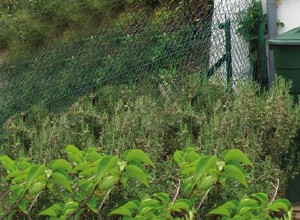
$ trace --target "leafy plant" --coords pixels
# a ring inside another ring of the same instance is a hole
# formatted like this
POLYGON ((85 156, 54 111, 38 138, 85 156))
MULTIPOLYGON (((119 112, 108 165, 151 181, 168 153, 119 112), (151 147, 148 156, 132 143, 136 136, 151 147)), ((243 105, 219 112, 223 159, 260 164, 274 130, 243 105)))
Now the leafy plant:
MULTIPOLYGON (((111 192, 117 188, 126 189, 129 180, 136 180, 148 188, 151 188, 148 181, 149 175, 147 171, 148 166, 155 168, 154 164, 144 152, 138 149, 126 151, 123 161, 117 156, 107 156, 99 154, 94 147, 83 151, 73 146, 69 146, 65 149, 70 161, 57 159, 50 162, 49 166, 33 164, 22 158, 15 161, 6 156, 1 156, 0 161, 8 174, 5 178, 8 183, 7 199, 0 204, 0 219, 9 219, 29 217, 46 216, 50 219, 66 219, 93 218, 104 219, 101 210, 106 203, 111 192), (58 192, 63 192, 61 199, 49 207, 35 213, 31 212, 38 202, 41 194, 50 192, 54 196, 58 196, 58 192)), ((197 153, 195 148, 188 148, 184 151, 175 151, 174 158, 179 167, 180 179, 175 193, 171 198, 170 194, 162 192, 153 194, 152 196, 146 195, 140 200, 134 199, 110 212, 109 216, 115 215, 122 216, 124 220, 133 219, 195 219, 199 217, 199 211, 213 188, 227 187, 226 181, 232 179, 247 187, 247 173, 245 168, 253 166, 247 156, 238 149, 228 150, 223 153, 222 160, 215 156, 205 156, 197 153)), ((267 195, 257 192, 249 197, 245 196, 239 201, 230 201, 212 210, 207 214, 223 216, 223 219, 251 219, 255 218, 272 219, 276 217, 287 219, 290 213, 290 204, 287 200, 279 199, 268 203, 267 195)))
POLYGON ((222 216, 221 220, 230 219, 266 219, 264 220, 271 219, 284 219, 288 220, 292 219, 291 205, 289 201, 285 199, 280 199, 274 200, 269 202, 268 196, 264 193, 254 193, 250 197, 246 195, 239 201, 235 200, 229 201, 222 205, 210 211, 208 215, 215 215, 222 216))
POLYGON ((145 165, 155 166, 149 158, 143 151, 137 149, 128 151, 125 156, 125 160, 120 160, 119 156, 107 156, 99 154, 94 148, 90 148, 85 151, 81 151, 77 148, 73 146, 69 146, 65 149, 71 162, 63 159, 59 159, 51 161, 50 166, 38 165, 29 162, 22 158, 15 161, 6 156, 1 156, 0 160, 8 174, 5 179, 9 184, 9 189, 6 194, 9 199, 5 200, 0 207, 0 219, 12 218, 19 216, 31 216, 32 209, 42 193, 48 192, 56 194, 56 190, 65 191, 63 200, 40 212, 38 215, 47 216, 51 219, 56 219, 60 218, 65 219, 78 218, 81 216, 88 216, 95 212, 101 218, 100 211, 108 195, 114 187, 126 186, 129 180, 133 179, 149 187, 148 180, 148 174, 146 170, 145 165))
MULTIPOLYGON (((161 192, 153 194, 152 197, 147 195, 139 201, 133 200, 114 210, 109 214, 124 216, 122 220, 135 219, 200 219, 199 210, 207 198, 210 191, 215 187, 221 187, 226 188, 228 179, 232 179, 247 187, 246 179, 247 175, 244 166, 253 166, 245 154, 236 149, 225 151, 223 155, 223 160, 219 160, 216 156, 206 156, 196 153, 195 148, 188 148, 184 151, 176 151, 174 155, 174 159, 180 167, 181 180, 173 199, 166 193, 161 192)), ((207 214, 214 215, 224 216, 224 219, 231 219, 228 217, 233 217, 233 219, 273 219, 274 216, 284 217, 286 220, 290 215, 290 203, 284 199, 273 201, 268 205, 268 199, 266 194, 260 193, 251 195, 258 201, 245 196, 239 201, 230 201, 219 207, 214 209, 207 214)))

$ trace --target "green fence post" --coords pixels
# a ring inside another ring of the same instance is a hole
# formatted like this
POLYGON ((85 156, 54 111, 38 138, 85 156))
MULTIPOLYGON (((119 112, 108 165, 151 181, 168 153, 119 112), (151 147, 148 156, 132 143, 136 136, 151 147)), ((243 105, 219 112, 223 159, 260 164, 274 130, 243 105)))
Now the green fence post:
POLYGON ((231 35, 231 23, 229 19, 227 19, 225 23, 225 28, 224 26, 225 32, 225 41, 226 47, 225 45, 226 55, 226 66, 227 78, 227 82, 228 84, 231 83, 232 79, 233 72, 232 63, 232 52, 231 35))
POLYGON ((256 2, 258 9, 258 66, 259 64, 258 72, 259 70, 258 74, 260 74, 259 78, 261 79, 261 83, 263 87, 268 88, 269 83, 268 80, 268 72, 266 60, 266 44, 265 46, 266 40, 264 32, 264 20, 263 13, 262 4, 261 0, 256 0, 256 2))

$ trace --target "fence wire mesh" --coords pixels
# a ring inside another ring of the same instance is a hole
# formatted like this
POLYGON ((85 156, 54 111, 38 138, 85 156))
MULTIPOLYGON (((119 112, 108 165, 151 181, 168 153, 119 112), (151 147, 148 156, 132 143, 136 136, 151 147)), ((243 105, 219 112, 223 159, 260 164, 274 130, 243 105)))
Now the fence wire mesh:
POLYGON ((162 78, 168 78, 169 82, 168 87, 163 89, 175 98, 181 95, 180 90, 185 76, 193 74, 204 75, 209 72, 213 75, 220 74, 224 79, 229 78, 233 80, 246 79, 253 74, 253 66, 249 57, 250 46, 237 31, 241 28, 248 28, 240 26, 241 21, 246 17, 248 8, 252 6, 252 0, 220 0, 204 7, 187 5, 185 10, 178 9, 176 15, 168 16, 167 12, 161 12, 157 19, 146 16, 137 20, 129 20, 113 24, 108 28, 99 30, 97 34, 81 37, 71 42, 57 42, 40 50, 35 59, 10 59, 2 62, 0 72, 0 124, 16 113, 24 112, 36 105, 44 105, 53 110, 68 106, 73 103, 81 96, 88 94, 93 94, 100 89, 106 86, 134 85, 138 87, 148 80, 153 80, 152 89, 161 93, 163 87, 162 78))

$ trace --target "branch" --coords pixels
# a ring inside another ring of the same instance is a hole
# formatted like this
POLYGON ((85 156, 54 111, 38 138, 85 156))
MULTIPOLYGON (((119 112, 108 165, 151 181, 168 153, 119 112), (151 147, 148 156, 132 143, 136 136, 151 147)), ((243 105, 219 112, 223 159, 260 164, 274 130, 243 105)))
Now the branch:
POLYGON ((5 218, 11 214, 11 212, 12 212, 17 209, 17 208, 25 197, 28 191, 28 189, 26 189, 24 193, 20 199, 14 204, 14 206, 1 217, 0 216, 0 220, 4 220, 5 218))
POLYGON ((108 197, 110 193, 114 187, 112 187, 107 193, 101 203, 98 208, 98 211, 99 213, 102 208, 108 197))
MULTIPOLYGON (((181 181, 182 180, 178 179, 178 184, 176 188, 176 193, 171 203, 172 204, 176 201, 179 195, 181 185, 181 181)), ((173 184, 176 186, 174 183, 173 184)))
POLYGON ((207 197, 209 192, 212 188, 212 187, 208 189, 205 194, 202 198, 198 206, 197 207, 197 213, 199 211, 204 202, 207 197))
POLYGON ((85 207, 86 206, 88 201, 91 199, 98 187, 98 183, 96 183, 92 191, 83 201, 77 208, 66 217, 66 220, 68 220, 72 218, 80 209, 85 207))
POLYGON ((275 192, 270 202, 271 205, 275 200, 276 196, 277 196, 280 183, 279 179, 277 179, 277 185, 274 185, 271 181, 272 186, 275 188, 275 192))
POLYGON ((42 191, 41 192, 37 194, 30 206, 28 210, 28 214, 30 212, 33 207, 34 203, 38 200, 37 199, 41 193, 42 191))

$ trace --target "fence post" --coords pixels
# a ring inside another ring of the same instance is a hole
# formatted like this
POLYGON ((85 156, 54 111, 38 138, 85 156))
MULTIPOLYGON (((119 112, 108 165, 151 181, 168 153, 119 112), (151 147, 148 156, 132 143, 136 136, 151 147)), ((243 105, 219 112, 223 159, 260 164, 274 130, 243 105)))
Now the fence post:
POLYGON ((268 88, 269 86, 268 71, 267 67, 266 52, 266 40, 264 32, 264 20, 263 13, 262 4, 261 0, 257 0, 256 2, 258 9, 258 62, 259 67, 258 70, 260 71, 257 73, 261 75, 259 77, 261 80, 260 84, 261 83, 263 87, 268 88))
POLYGON ((228 84, 231 83, 232 79, 233 72, 232 63, 232 52, 231 35, 231 22, 228 18, 225 23, 225 43, 226 63, 227 81, 228 84))

